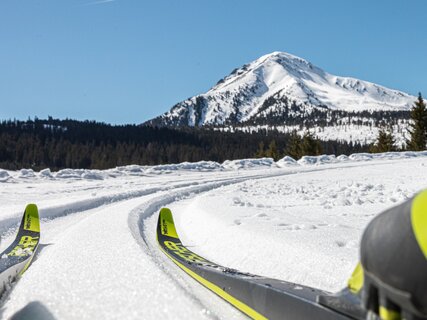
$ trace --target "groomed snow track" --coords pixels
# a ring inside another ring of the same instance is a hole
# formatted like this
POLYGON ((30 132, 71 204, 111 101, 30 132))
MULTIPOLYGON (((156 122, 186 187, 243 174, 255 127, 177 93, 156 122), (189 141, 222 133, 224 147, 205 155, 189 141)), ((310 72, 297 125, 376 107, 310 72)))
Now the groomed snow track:
MULTIPOLYGON (((375 162, 353 162, 315 166, 249 170, 238 170, 174 174, 153 178, 135 178, 133 184, 121 190, 117 187, 123 181, 107 182, 109 192, 93 191, 84 184, 76 197, 66 195, 55 200, 50 199, 39 205, 42 222, 41 228, 42 236, 40 250, 34 262, 25 275, 9 292, 3 299, 1 314, 2 318, 8 319, 24 308, 34 314, 50 315, 54 319, 154 319, 160 317, 170 319, 199 318, 242 319, 243 315, 184 274, 159 251, 155 238, 155 225, 159 208, 181 201, 199 197, 206 192, 250 180, 255 181, 290 175, 308 175, 334 169, 343 170, 363 167, 380 168, 385 163, 393 164, 392 160, 380 160, 375 162)), ((20 212, 0 217, 2 238, 1 247, 5 247, 13 236, 20 212)), ((106 187, 100 182, 99 190, 106 187)))

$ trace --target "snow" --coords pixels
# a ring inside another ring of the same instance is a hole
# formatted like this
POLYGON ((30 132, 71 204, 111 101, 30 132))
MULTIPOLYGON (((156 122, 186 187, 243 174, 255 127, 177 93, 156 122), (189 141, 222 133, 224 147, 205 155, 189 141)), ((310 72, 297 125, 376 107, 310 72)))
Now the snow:
POLYGON ((53 173, 49 168, 44 169, 39 172, 35 172, 31 169, 22 169, 18 171, 7 171, 0 168, 0 182, 14 183, 27 181, 52 180, 56 181, 61 180, 67 181, 84 180, 103 180, 121 177, 145 177, 165 174, 191 172, 198 173, 207 172, 230 171, 242 169, 252 169, 257 170, 271 168, 282 168, 292 166, 303 166, 318 165, 330 163, 353 162, 375 160, 382 159, 382 160, 405 159, 421 157, 427 157, 427 151, 408 151, 404 152, 391 152, 371 154, 369 153, 361 153, 353 154, 349 156, 341 155, 337 157, 333 155, 305 156, 297 161, 290 157, 286 156, 276 162, 271 158, 260 158, 233 160, 227 160, 222 163, 212 161, 186 162, 175 164, 170 164, 151 166, 129 165, 106 170, 72 169, 63 169, 53 173))
POLYGON ((5 170, 0 169, 0 182, 4 182, 8 180, 9 180, 10 177, 9 173, 5 170))
POLYGON ((37 203, 40 210, 42 237, 39 252, 30 268, 3 300, 1 318, 8 318, 26 306, 32 308, 34 303, 57 319, 158 319, 211 318, 228 319, 244 319, 243 315, 188 277, 161 253, 156 243, 155 230, 159 207, 166 206, 172 208, 181 240, 195 252, 219 264, 251 273, 282 279, 333 291, 343 288, 358 259, 359 240, 366 224, 381 211, 403 201, 427 186, 427 151, 377 154, 329 155, 303 158, 297 161, 288 156, 276 162, 269 158, 228 161, 222 163, 206 162, 151 166, 135 165, 102 170, 67 169, 54 172, 48 169, 36 172, 30 169, 15 171, 0 170, 0 229, 2 240, 0 249, 4 249, 13 239, 26 203, 37 203))
POLYGON ((224 168, 229 169, 241 169, 258 168, 262 168, 264 167, 269 168, 274 167, 277 165, 276 164, 272 158, 261 158, 257 159, 252 159, 234 160, 230 161, 230 160, 225 161, 222 165, 224 168))
POLYGON ((291 157, 287 156, 285 156, 276 163, 278 167, 280 167, 293 166, 298 165, 297 161, 291 157))
MULTIPOLYGON (((379 131, 380 128, 371 123, 363 125, 359 125, 344 123, 344 124, 329 126, 312 126, 308 131, 313 134, 317 138, 323 141, 335 141, 353 143, 364 145, 375 143, 378 137, 379 131)), ((308 130, 299 126, 269 125, 260 125, 254 126, 248 125, 246 126, 238 126, 228 127, 228 126, 216 128, 216 130, 227 132, 245 132, 250 133, 262 131, 277 131, 281 133, 289 133, 295 130, 302 137, 308 130)), ((400 120, 399 125, 394 125, 392 132, 396 146, 401 147, 405 145, 409 136, 408 131, 408 121, 400 120)))
POLYGON ((19 172, 19 173, 18 177, 21 178, 25 179, 28 178, 34 178, 35 176, 35 174, 33 170, 31 169, 21 169, 19 172))
POLYGON ((356 167, 330 167, 326 170, 321 170, 266 179, 252 180, 211 191, 199 197, 175 203, 169 207, 178 217, 177 228, 184 243, 190 246, 193 251, 217 263, 244 271, 269 277, 287 280, 332 291, 338 291, 343 287, 356 264, 358 259, 359 240, 366 225, 376 214, 407 199, 420 190, 427 187, 427 160, 421 160, 383 163, 373 162, 372 166, 356 167))

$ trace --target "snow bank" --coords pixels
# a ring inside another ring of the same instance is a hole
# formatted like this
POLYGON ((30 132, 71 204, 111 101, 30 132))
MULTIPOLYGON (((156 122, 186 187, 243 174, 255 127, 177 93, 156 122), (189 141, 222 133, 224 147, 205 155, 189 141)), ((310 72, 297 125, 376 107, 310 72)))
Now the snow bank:
POLYGON ((5 182, 11 178, 11 177, 7 171, 0 169, 0 182, 5 182))
POLYGON ((53 176, 51 170, 48 168, 44 169, 39 172, 39 177, 44 178, 50 179, 54 177, 53 176))
POLYGON ((353 154, 349 156, 349 159, 355 161, 365 161, 381 159, 384 160, 401 159, 405 159, 419 157, 426 157, 427 155, 427 151, 423 151, 415 152, 411 151, 407 151, 405 152, 390 152, 373 154, 367 153, 363 153, 353 154))
POLYGON ((28 179, 26 178, 35 178, 36 176, 33 170, 31 169, 22 169, 19 171, 18 178, 28 179))
POLYGON ((80 179, 82 174, 85 171, 81 169, 64 169, 59 171, 55 174, 55 178, 62 179, 80 179))
POLYGON ((297 161, 291 157, 287 156, 285 156, 285 157, 276 162, 277 166, 283 168, 283 167, 294 166, 298 165, 297 161))
POLYGON ((96 170, 86 170, 81 176, 82 179, 91 180, 103 180, 105 176, 106 175, 101 172, 96 170))
POLYGON ((114 174, 123 175, 140 175, 144 173, 144 168, 143 166, 135 165, 127 165, 129 166, 124 166, 118 167, 114 169, 109 169, 110 173, 114 174))
POLYGON ((161 173, 167 171, 176 171, 180 170, 189 171, 200 171, 204 172, 209 171, 221 170, 222 168, 220 164, 216 162, 212 161, 202 161, 198 162, 185 162, 178 164, 173 164, 159 165, 151 167, 146 167, 145 172, 148 173, 161 173))
POLYGON ((305 156, 301 158, 301 159, 296 162, 301 165, 317 165, 330 163, 334 163, 338 162, 336 157, 334 156, 336 155, 321 155, 319 156, 305 156))
POLYGON ((72 169, 63 169, 53 173, 49 168, 44 169, 37 173, 30 169, 22 169, 18 171, 7 171, 0 168, 0 182, 26 181, 39 179, 62 180, 101 180, 123 176, 148 176, 164 174, 181 171, 202 172, 241 170, 250 170, 274 168, 288 168, 300 166, 313 166, 336 163, 360 162, 377 160, 385 160, 408 159, 420 157, 427 157, 427 151, 416 152, 408 151, 406 152, 390 152, 373 154, 367 153, 363 153, 351 154, 350 156, 342 155, 337 157, 333 155, 305 156, 297 161, 289 156, 286 156, 276 162, 271 158, 246 159, 234 160, 226 160, 222 164, 212 161, 186 162, 178 164, 168 164, 152 166, 131 165, 118 167, 112 169, 102 170, 72 169))
POLYGON ((256 159, 251 159, 231 160, 227 160, 223 162, 222 167, 225 169, 229 169, 233 170, 240 169, 264 168, 278 167, 272 158, 258 158, 256 159))
POLYGON ((333 163, 339 163, 353 161, 351 162, 356 162, 378 160, 384 160, 407 159, 421 157, 427 157, 427 151, 414 152, 412 151, 405 152, 389 152, 372 154, 370 153, 361 153, 351 154, 350 156, 342 155, 337 157, 334 155, 307 156, 303 157, 297 161, 289 157, 286 157, 278 161, 277 164, 281 167, 291 164, 296 165, 292 160, 294 160, 297 165, 307 166, 308 165, 317 165, 333 163))

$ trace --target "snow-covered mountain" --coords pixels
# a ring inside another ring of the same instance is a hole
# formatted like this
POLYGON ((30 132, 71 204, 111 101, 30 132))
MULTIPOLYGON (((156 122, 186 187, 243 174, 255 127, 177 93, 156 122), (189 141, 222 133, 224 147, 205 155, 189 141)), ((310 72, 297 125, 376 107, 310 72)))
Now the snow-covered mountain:
POLYGON ((171 110, 158 117, 148 121, 149 124, 164 126, 199 126, 212 125, 216 126, 239 125, 300 125, 302 120, 313 115, 315 121, 326 120, 333 114, 339 114, 339 118, 348 117, 349 113, 353 116, 357 113, 365 111, 376 112, 393 112, 409 110, 416 98, 400 91, 391 89, 369 82, 347 77, 336 76, 328 73, 320 68, 301 58, 284 52, 273 52, 262 57, 233 71, 230 75, 221 80, 211 89, 206 93, 192 97, 173 106, 171 110))

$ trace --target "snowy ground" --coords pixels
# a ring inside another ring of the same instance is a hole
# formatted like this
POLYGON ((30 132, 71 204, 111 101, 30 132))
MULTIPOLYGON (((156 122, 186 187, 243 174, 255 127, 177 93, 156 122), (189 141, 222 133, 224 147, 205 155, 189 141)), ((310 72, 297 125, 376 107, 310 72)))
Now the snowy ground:
MULTIPOLYGON (((329 140, 342 142, 355 143, 366 145, 376 142, 380 128, 375 125, 373 120, 369 121, 363 118, 358 118, 365 123, 359 125, 347 123, 348 118, 343 118, 340 125, 322 126, 314 126, 309 129, 309 132, 315 135, 319 139, 323 141, 329 141, 329 140)), ((218 128, 217 130, 228 132, 234 132, 238 131, 252 133, 262 131, 271 131, 273 130, 284 133, 289 133, 296 130, 299 135, 302 136, 306 133, 307 129, 301 129, 300 126, 286 126, 280 125, 276 126, 264 125, 255 125, 257 126, 228 127, 218 128)), ((400 119, 398 124, 392 127, 392 133, 397 147, 404 147, 409 136, 408 131, 408 121, 400 119)))
POLYGON ((0 212, 1 250, 11 242, 23 209, 30 201, 38 204, 42 218, 42 243, 35 261, 22 278, 2 300, 1 318, 8 318, 31 302, 38 301, 57 319, 180 319, 197 318, 243 319, 243 315, 189 278, 158 250, 154 234, 158 209, 166 204, 174 212, 178 231, 184 243, 197 253, 217 263, 251 273, 292 281, 331 291, 339 290, 345 283, 358 259, 359 240, 364 227, 379 212, 402 201, 427 186, 427 152, 419 153, 397 153, 377 155, 360 154, 349 157, 308 157, 296 162, 288 158, 276 163, 269 159, 230 161, 220 164, 211 162, 151 167, 130 166, 104 171, 74 170, 36 173, 25 170, 14 172, 0 170, 0 212))

